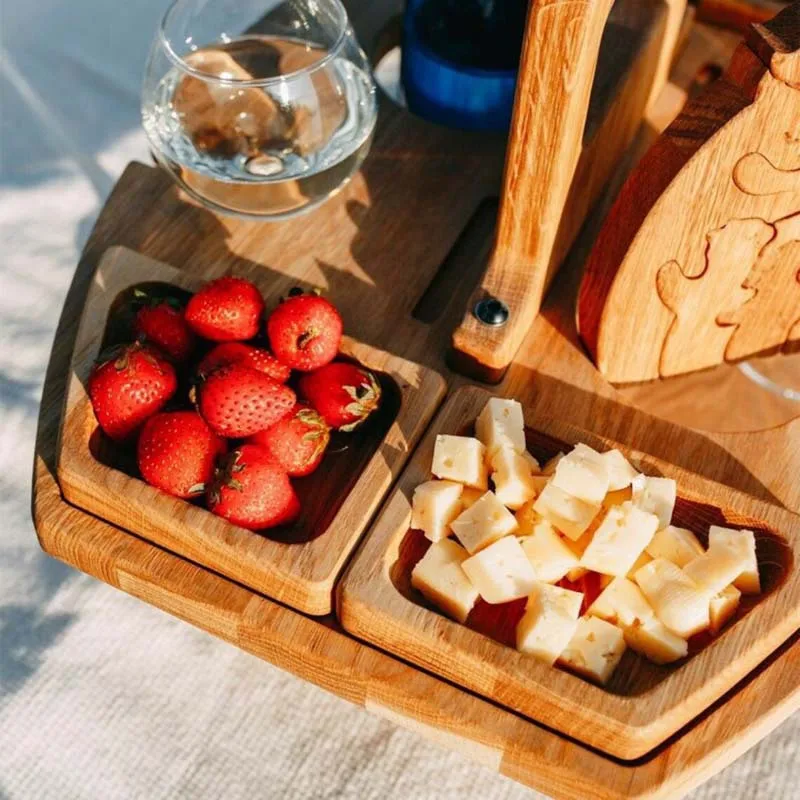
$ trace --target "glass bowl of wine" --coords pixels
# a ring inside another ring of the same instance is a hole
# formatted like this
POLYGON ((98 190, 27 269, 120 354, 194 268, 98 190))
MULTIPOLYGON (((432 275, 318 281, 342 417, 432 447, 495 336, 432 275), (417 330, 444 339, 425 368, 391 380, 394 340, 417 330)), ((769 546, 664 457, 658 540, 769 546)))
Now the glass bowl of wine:
POLYGON ((367 58, 355 37, 342 3, 332 0, 175 0, 161 22, 149 55, 142 92, 142 121, 155 158, 190 196, 214 211, 255 219, 278 220, 309 211, 336 193, 361 165, 369 149, 377 115, 376 93, 367 58))

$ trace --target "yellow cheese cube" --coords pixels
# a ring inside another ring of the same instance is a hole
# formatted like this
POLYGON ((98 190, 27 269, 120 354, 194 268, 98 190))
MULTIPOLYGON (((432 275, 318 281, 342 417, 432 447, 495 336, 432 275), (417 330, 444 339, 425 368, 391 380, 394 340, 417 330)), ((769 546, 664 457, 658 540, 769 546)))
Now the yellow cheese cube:
POLYGON ((497 497, 507 508, 518 509, 537 495, 537 486, 529 462, 521 455, 508 446, 495 449, 490 457, 491 475, 497 497))
POLYGON ((613 625, 597 617, 583 617, 578 620, 577 626, 572 638, 558 660, 578 673, 602 684, 606 684, 619 663, 626 649, 623 632, 613 625))
POLYGON ((683 568, 684 573, 690 578, 704 591, 709 598, 719 593, 747 569, 749 563, 747 550, 717 543, 711 546, 709 550, 694 559, 683 568))
POLYGON ((515 517, 518 524, 518 536, 527 536, 531 534, 535 526, 543 519, 539 513, 534 509, 535 498, 528 502, 515 512, 515 517))
POLYGON ((509 447, 519 453, 525 452, 526 448, 523 413, 521 404, 514 400, 494 397, 487 402, 477 419, 475 424, 476 436, 486 447, 490 455, 499 447, 509 447))
POLYGON ((761 592, 754 533, 749 529, 738 530, 717 526, 711 526, 709 530, 709 543, 710 549, 719 544, 726 544, 742 549, 747 555, 747 569, 735 580, 735 587, 745 594, 757 594, 761 592))
POLYGON ((696 557, 704 553, 704 548, 695 535, 690 531, 684 528, 669 525, 656 532, 646 549, 651 558, 663 558, 682 568, 696 557))
POLYGON ((450 480, 485 491, 488 487, 488 467, 485 460, 486 454, 484 445, 476 439, 468 437, 445 435, 437 435, 435 443, 432 468, 432 473, 438 478, 450 480))
POLYGON ((600 509, 600 504, 589 504, 567 493, 550 482, 535 501, 533 509, 570 539, 577 540, 590 525, 600 509))
POLYGON ((723 591, 711 598, 709 609, 710 613, 710 629, 713 634, 717 635, 728 621, 732 618, 738 608, 741 596, 741 592, 734 586, 728 586, 723 591))
POLYGON ((613 506, 620 505, 625 502, 631 500, 632 492, 630 485, 629 487, 614 491, 609 491, 602 502, 602 506, 607 509, 613 506))
MULTIPOLYGON (((601 510, 583 534, 574 541, 562 536, 564 543, 569 547, 580 563, 580 559, 591 542, 595 532, 604 518, 604 514, 601 510)), ((582 567, 578 565, 570 569, 566 576, 571 581, 577 581, 589 571, 582 567)))
POLYGON ((516 531, 518 526, 515 518, 496 497, 492 492, 487 492, 469 508, 461 513, 451 524, 452 530, 469 553, 473 554, 496 541, 516 531))
POLYGON ((465 510, 471 507, 476 501, 482 497, 485 491, 477 488, 464 486, 461 495, 461 502, 462 510, 465 510))
POLYGON ((632 482, 632 500, 634 504, 643 510, 656 515, 659 520, 659 528, 663 528, 670 524, 676 500, 677 492, 676 482, 669 478, 650 477, 643 475, 637 475, 632 482))
POLYGON ((640 568, 654 559, 644 550, 639 556, 636 561, 628 572, 626 577, 632 578, 635 572, 640 568))
POLYGON ((661 622, 674 633, 685 639, 707 628, 710 622, 709 613, 709 595, 699 588, 681 569, 667 560, 658 558, 652 561, 637 571, 634 578, 661 622))
POLYGON ((423 557, 412 570, 411 584, 418 590, 432 603, 449 616, 464 624, 478 597, 478 592, 471 584, 461 565, 468 557, 467 551, 452 539, 443 539, 431 545, 423 557))
POLYGON ((605 461, 609 479, 609 492, 614 492, 623 490, 630 486, 632 481, 639 473, 630 463, 619 450, 613 449, 602 453, 601 457, 605 461))
POLYGON ((554 475, 558 464, 565 455, 563 452, 559 452, 545 463, 541 469, 541 474, 548 477, 554 475))
POLYGON ((451 533, 450 524, 462 511, 461 497, 463 488, 461 484, 448 481, 428 481, 418 486, 413 493, 411 527, 423 531, 428 539, 435 542, 448 537, 451 533))
POLYGON ((626 577, 614 578, 611 582, 595 600, 589 608, 587 613, 624 628, 645 622, 655 617, 654 611, 637 585, 626 577))
POLYGON ((629 501, 609 509, 581 559, 581 566, 589 570, 610 575, 623 576, 627 574, 653 536, 658 526, 658 518, 642 510, 629 501))
POLYGON ((555 583, 565 576, 569 571, 578 567, 579 559, 548 521, 542 519, 534 526, 529 535, 525 536, 521 541, 522 550, 533 567, 537 579, 545 583, 555 583))
POLYGON ((595 505, 601 504, 609 488, 609 478, 606 463, 602 456, 591 448, 583 444, 579 444, 558 462, 551 484, 574 497, 587 503, 595 505))
POLYGON ((657 664, 668 664, 685 657, 688 653, 688 642, 669 630, 665 625, 655 618, 651 618, 643 623, 636 624, 624 629, 623 633, 626 643, 631 649, 657 664))
POLYGON ((493 543, 463 562, 462 568, 483 599, 490 604, 504 603, 527 596, 534 588, 537 582, 536 574, 523 549, 518 540, 511 535, 493 543))
POLYGON ((528 598, 525 612, 517 627, 517 647, 520 651, 528 653, 551 665, 556 661, 570 641, 575 631, 583 597, 582 593, 572 591, 539 582, 528 598))

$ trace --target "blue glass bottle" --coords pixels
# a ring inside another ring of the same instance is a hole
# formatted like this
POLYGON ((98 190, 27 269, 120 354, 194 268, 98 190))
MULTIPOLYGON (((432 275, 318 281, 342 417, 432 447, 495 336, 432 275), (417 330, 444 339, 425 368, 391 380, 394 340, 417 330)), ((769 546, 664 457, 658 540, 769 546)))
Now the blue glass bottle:
POLYGON ((407 0, 403 29, 402 78, 408 106, 412 112, 424 118, 452 127, 473 130, 507 130, 510 124, 518 66, 528 4, 527 0, 407 0))

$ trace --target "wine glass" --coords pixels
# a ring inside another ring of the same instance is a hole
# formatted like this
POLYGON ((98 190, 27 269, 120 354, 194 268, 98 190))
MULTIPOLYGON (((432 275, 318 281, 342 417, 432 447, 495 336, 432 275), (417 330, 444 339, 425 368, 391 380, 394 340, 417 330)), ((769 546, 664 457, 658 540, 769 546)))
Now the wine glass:
POLYGON ((360 166, 369 149, 377 115, 376 93, 367 58, 356 39, 340 0, 175 0, 162 19, 149 55, 142 92, 142 119, 154 156, 188 194, 214 211, 259 219, 284 219, 310 210, 337 192, 360 166))

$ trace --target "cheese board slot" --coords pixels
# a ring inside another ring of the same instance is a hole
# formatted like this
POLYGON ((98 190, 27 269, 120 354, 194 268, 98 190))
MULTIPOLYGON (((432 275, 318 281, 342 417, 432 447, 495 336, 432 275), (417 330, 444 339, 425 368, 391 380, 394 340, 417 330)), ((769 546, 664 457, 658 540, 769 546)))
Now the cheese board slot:
MULTIPOLYGON (((482 389, 467 386, 452 395, 426 435, 382 513, 338 585, 338 609, 341 622, 347 631, 535 720, 620 759, 631 760, 647 754, 705 710, 744 677, 800 627, 800 578, 794 566, 800 517, 690 473, 635 450, 551 418, 525 416, 527 447, 541 463, 581 442, 600 451, 618 448, 637 470, 654 477, 675 478, 679 490, 672 523, 690 530, 707 547, 709 526, 746 528, 754 532, 761 590, 758 595, 743 596, 738 610, 715 637, 704 631, 690 638, 688 655, 666 666, 653 663, 628 649, 605 687, 563 668, 554 668, 515 648, 517 626, 525 612, 527 597, 493 605, 478 599, 463 625, 437 611, 411 583, 411 572, 431 545, 421 531, 410 528, 412 495, 417 485, 430 479, 431 460, 437 434, 471 435, 474 421, 490 396, 482 389)), ((560 587, 583 593, 582 614, 604 589, 600 574, 590 572, 558 582, 560 587)))
MULTIPOLYGON (((202 282, 170 267, 121 248, 111 248, 100 264, 88 297, 74 353, 59 446, 58 475, 65 498, 73 504, 269 596, 313 615, 331 612, 333 583, 370 519, 444 395, 444 382, 437 373, 349 338, 344 337, 339 358, 363 365, 377 377, 383 391, 380 409, 351 434, 334 433, 322 464, 314 473, 293 482, 303 510, 296 523, 253 532, 234 525, 204 509, 200 500, 178 500, 143 482, 136 466, 135 446, 112 443, 99 428, 86 392, 86 380, 99 353, 131 339, 131 300, 139 289, 185 300, 202 282)), ((186 397, 190 390, 191 375, 179 373, 177 397, 186 397)))

